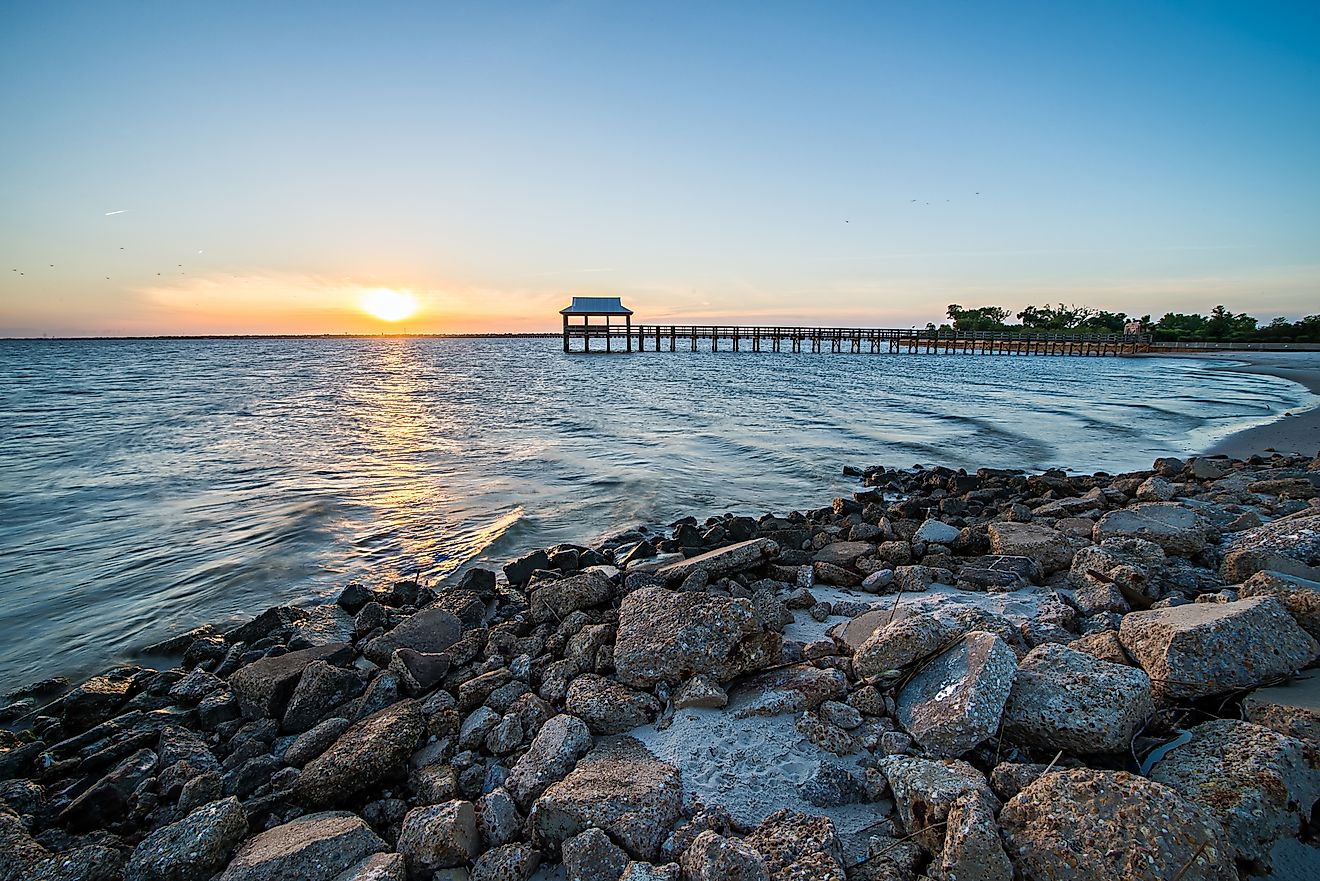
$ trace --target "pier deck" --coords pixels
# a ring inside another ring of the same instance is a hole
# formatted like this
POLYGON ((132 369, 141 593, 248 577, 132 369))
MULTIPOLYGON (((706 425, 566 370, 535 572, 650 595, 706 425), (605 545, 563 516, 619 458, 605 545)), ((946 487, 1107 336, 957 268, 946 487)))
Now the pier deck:
POLYGON ((564 352, 701 351, 795 352, 938 354, 952 353, 994 355, 1118 356, 1151 352, 1150 334, 1087 334, 1062 332, 996 331, 961 332, 949 330, 822 327, 721 326, 671 325, 593 326, 566 325, 563 334, 564 352))

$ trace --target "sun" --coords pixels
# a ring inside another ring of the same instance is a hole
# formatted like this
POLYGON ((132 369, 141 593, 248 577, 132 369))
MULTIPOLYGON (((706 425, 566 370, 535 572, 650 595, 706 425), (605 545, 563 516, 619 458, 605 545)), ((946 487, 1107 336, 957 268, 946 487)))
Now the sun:
POLYGON ((360 308, 367 313, 383 321, 396 322, 412 316, 419 308, 419 302, 410 292, 385 288, 366 290, 360 298, 360 308))

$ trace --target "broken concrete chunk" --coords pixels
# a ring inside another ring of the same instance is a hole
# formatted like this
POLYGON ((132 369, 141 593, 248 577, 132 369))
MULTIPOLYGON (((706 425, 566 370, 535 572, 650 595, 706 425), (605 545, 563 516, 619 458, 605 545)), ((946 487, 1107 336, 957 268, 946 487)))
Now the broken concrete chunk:
POLYGON ((997 730, 1001 714, 1012 687, 1017 667, 1016 656, 1000 638, 984 631, 972 631, 924 667, 904 686, 897 699, 897 719, 929 755, 944 758, 957 757, 977 746, 997 730))

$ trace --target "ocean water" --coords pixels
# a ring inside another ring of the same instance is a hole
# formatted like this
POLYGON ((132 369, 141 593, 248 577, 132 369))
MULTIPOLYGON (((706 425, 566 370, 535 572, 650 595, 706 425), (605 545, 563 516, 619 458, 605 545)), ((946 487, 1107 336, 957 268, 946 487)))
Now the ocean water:
POLYGON ((312 603, 355 579, 387 581, 402 573, 439 581, 473 560, 501 564, 526 550, 565 541, 587 543, 631 525, 732 511, 754 514, 822 506, 857 483, 840 475, 843 465, 940 463, 949 465, 1120 471, 1146 467, 1158 455, 1191 453, 1235 430, 1262 422, 1309 399, 1299 387, 1278 379, 1228 372, 1197 359, 651 352, 628 355, 564 355, 557 339, 503 340, 316 339, 287 340, 0 341, 0 694, 49 674, 87 675, 148 643, 200 624, 226 622, 278 603, 312 603))

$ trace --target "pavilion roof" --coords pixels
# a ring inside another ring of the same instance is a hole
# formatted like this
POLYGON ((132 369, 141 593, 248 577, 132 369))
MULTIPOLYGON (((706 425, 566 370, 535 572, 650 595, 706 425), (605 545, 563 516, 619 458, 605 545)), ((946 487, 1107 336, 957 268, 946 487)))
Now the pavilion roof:
POLYGON ((560 314, 567 315, 632 315, 633 311, 622 305, 620 297, 581 297, 573 296, 571 305, 564 309, 560 310, 560 314))

